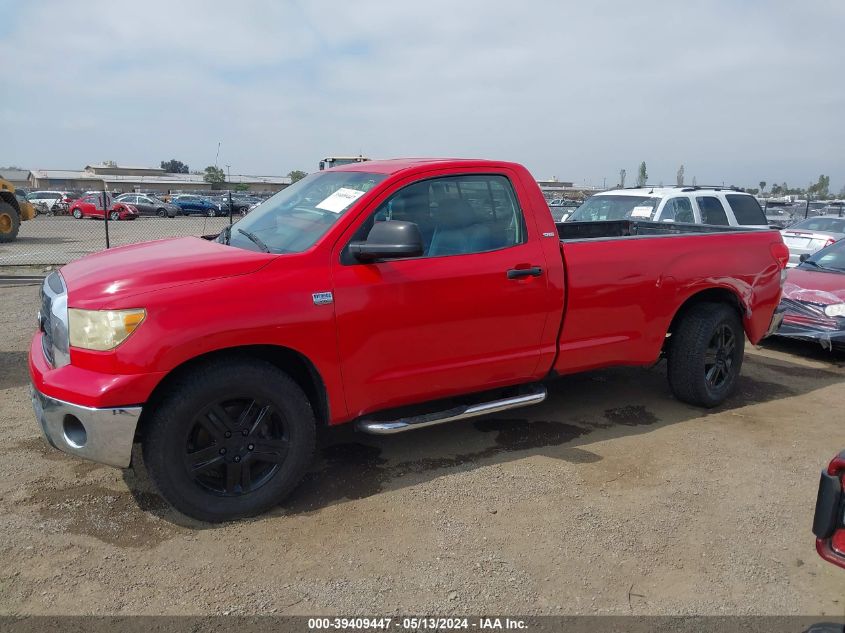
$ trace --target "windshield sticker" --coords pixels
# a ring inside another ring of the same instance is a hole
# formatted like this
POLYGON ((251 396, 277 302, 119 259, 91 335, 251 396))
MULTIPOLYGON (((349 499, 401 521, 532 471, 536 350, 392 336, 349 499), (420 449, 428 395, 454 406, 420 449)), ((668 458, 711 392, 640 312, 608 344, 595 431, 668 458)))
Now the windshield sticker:
POLYGON ((328 211, 335 213, 339 213, 343 211, 356 200, 363 195, 365 192, 347 188, 340 188, 328 197, 321 201, 315 208, 328 211))
POLYGON ((650 218, 653 212, 653 208, 649 206, 637 206, 632 209, 631 213, 631 217, 650 218))

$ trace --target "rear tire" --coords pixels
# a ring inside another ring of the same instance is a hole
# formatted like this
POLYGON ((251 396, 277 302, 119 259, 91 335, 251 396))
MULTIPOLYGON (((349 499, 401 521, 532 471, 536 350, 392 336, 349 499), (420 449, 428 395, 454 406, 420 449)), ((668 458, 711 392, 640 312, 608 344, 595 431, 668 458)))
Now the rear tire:
POLYGON ((210 217, 216 217, 217 213, 216 210, 212 209, 209 209, 207 212, 207 216, 210 217))
POLYGON ((116 211, 111 211, 109 215, 109 219, 112 221, 118 221, 120 218, 120 213, 116 211))
POLYGON ((736 309, 724 303, 701 303, 689 309, 671 336, 668 358, 668 378, 672 392, 681 401, 697 406, 712 408, 724 402, 736 389, 743 360, 745 336, 741 321, 736 309))
POLYGON ((145 427, 142 457, 153 482, 163 497, 183 514, 202 521, 218 522, 253 516, 279 504, 299 483, 311 462, 315 443, 316 423, 310 403, 303 391, 287 374, 267 362, 244 358, 203 364, 176 380, 156 406, 145 427))
POLYGON ((163 218, 167 216, 167 211, 164 209, 158 209, 156 213, 157 213, 158 217, 159 217, 163 218))
POLYGON ((17 210, 10 204, 4 201, 0 201, 0 243, 13 242, 17 237, 20 225, 20 217, 17 210))

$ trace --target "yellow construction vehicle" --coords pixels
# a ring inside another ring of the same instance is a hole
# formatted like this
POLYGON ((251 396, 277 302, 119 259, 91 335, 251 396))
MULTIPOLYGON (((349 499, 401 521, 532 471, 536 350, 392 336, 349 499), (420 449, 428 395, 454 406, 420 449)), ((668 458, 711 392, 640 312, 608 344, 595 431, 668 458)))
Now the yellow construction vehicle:
POLYGON ((15 188, 13 184, 0 177, 0 243, 13 241, 16 239, 21 221, 28 221, 36 216, 35 207, 22 196, 15 194, 15 188))

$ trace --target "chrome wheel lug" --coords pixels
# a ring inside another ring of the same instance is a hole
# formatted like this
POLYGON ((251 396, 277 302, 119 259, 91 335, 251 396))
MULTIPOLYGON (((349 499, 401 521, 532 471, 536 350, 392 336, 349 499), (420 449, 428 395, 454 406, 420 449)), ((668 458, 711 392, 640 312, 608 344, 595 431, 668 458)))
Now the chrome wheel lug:
POLYGON ((240 462, 241 460, 240 456, 236 456, 233 461, 237 463, 240 462))
POLYGON ((227 431, 224 435, 225 438, 230 438, 232 434, 230 434, 232 433, 227 431))
POLYGON ((219 450, 219 454, 221 455, 225 455, 226 453, 226 448, 222 448, 219 450))
POLYGON ((249 444, 247 448, 248 448, 248 450, 252 451, 254 449, 254 445, 253 444, 249 444))

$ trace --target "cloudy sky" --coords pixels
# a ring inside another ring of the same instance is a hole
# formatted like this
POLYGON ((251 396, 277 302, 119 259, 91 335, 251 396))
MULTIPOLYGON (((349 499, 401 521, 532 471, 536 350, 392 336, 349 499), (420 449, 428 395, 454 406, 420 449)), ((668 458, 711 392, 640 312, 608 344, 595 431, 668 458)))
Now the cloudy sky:
POLYGON ((219 164, 236 173, 275 175, 298 169, 313 171, 322 156, 363 153, 371 157, 448 156, 499 158, 524 162, 536 177, 613 185, 624 167, 632 180, 640 161, 646 160, 651 182, 673 182, 678 165, 685 164, 687 181, 755 186, 761 180, 804 186, 824 172, 837 192, 845 183, 845 1, 833 0, 718 0, 687 2, 427 0, 423 2, 342 0, 191 2, 172 0, 55 2, 0 0, 0 57, 4 81, 0 85, 0 165, 73 169, 105 159, 133 165, 157 165, 163 159, 178 158, 197 170, 213 163, 221 141, 219 164))

